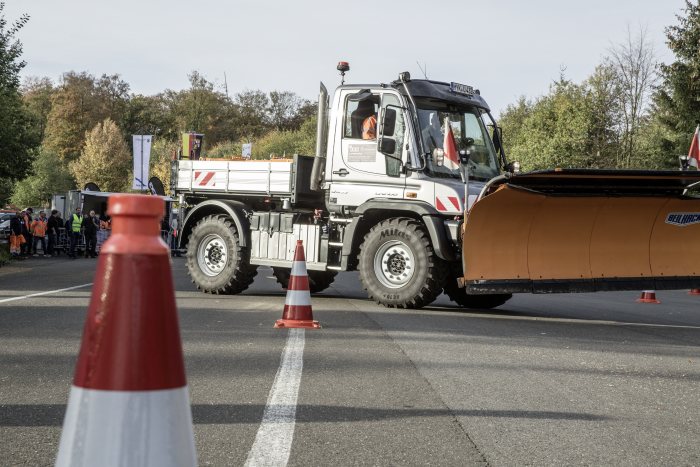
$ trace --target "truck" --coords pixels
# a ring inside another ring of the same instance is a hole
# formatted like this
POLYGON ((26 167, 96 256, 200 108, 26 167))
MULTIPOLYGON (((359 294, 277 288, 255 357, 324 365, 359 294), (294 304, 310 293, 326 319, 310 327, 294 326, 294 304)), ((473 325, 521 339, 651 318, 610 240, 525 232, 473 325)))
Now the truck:
MULTIPOLYGON (((283 288, 288 284, 296 240, 304 242, 311 293, 324 291, 340 271, 357 271, 368 297, 389 308, 421 308, 443 293, 462 307, 491 308, 504 304, 515 293, 538 293, 695 288, 700 286, 700 201, 694 191, 700 182, 698 171, 657 171, 558 169, 521 173, 506 157, 501 130, 478 89, 465 84, 412 78, 406 71, 391 83, 339 85, 331 99, 322 82, 319 95, 316 154, 269 160, 210 160, 179 157, 172 164, 171 187, 179 203, 180 248, 186 248, 187 270, 198 289, 211 294, 239 294, 253 282, 258 266, 269 266, 283 288), (377 123, 375 131, 367 131, 373 117, 377 123)), ((349 68, 343 61, 338 67, 343 75, 349 68)))

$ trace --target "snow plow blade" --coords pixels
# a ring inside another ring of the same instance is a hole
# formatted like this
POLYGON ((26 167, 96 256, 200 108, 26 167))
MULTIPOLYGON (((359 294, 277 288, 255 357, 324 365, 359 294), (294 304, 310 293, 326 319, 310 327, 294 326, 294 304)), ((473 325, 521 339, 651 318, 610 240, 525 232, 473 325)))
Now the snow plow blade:
POLYGON ((461 281, 469 294, 587 292, 593 291, 700 288, 700 197, 690 194, 700 183, 700 172, 571 170, 553 170, 502 177, 491 182, 471 209, 465 224, 463 239, 463 255, 464 277, 461 281))

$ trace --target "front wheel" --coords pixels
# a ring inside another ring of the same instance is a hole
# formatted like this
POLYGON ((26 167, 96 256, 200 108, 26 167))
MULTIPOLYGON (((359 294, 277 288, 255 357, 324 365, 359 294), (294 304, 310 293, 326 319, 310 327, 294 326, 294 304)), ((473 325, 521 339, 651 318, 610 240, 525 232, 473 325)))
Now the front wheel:
POLYGON ((187 249, 187 261, 188 271, 192 280, 200 290, 208 293, 221 294, 236 294, 245 290, 253 282, 257 267, 249 264, 249 250, 240 246, 239 234, 230 219, 221 215, 213 215, 202 218, 195 226, 189 238, 187 249))
POLYGON ((427 233, 421 223, 411 218, 394 218, 382 222, 373 227, 365 237, 361 249, 359 263, 360 279, 370 298, 387 307, 400 308, 419 308, 429 304, 441 293, 446 273, 444 262, 434 252, 427 233))

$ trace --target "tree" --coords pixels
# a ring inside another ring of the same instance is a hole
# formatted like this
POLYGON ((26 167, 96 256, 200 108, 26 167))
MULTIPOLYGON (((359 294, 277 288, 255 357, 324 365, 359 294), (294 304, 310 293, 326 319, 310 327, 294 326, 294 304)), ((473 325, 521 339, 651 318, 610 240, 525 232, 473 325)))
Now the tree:
MULTIPOLYGON (((250 143, 256 138, 266 133, 270 128, 267 122, 267 117, 266 112, 269 106, 269 101, 267 95, 261 91, 257 90, 246 90, 235 95, 234 100, 237 106, 237 117, 234 123, 241 137, 250 143)), ((231 138, 235 140, 239 138, 231 138)))
POLYGON ((607 60, 614 72, 617 83, 619 102, 619 108, 621 112, 622 131, 621 137, 622 167, 631 167, 633 159, 638 148, 637 141, 639 129, 648 109, 648 104, 656 79, 654 55, 653 49, 646 39, 646 31, 642 28, 637 37, 633 37, 629 27, 626 42, 610 48, 610 56, 607 60))
POLYGON ((39 141, 43 140, 49 113, 51 109, 51 100, 54 90, 54 85, 50 78, 44 77, 45 78, 31 77, 26 79, 21 88, 22 98, 26 110, 31 119, 32 129, 35 134, 35 138, 39 141))
POLYGON ((658 145, 671 151, 674 158, 687 153, 694 130, 700 122, 700 46, 700 4, 686 0, 685 16, 677 15, 678 24, 666 28, 667 45, 675 56, 675 61, 667 65, 663 63, 660 67, 662 82, 654 97, 657 117, 668 133, 658 145))
POLYGON ((171 170, 171 162, 179 147, 178 143, 161 138, 154 138, 153 144, 151 149, 149 167, 150 176, 154 176, 160 179, 165 187, 166 193, 169 191, 171 170))
POLYGON ((296 115, 303 102, 301 98, 294 93, 289 91, 273 91, 269 93, 267 113, 267 119, 273 128, 279 130, 289 130, 293 129, 293 122, 296 115))
POLYGON ((0 2, 0 143, 0 203, 4 203, 10 191, 8 187, 17 180, 25 176, 31 166, 33 150, 39 143, 31 129, 31 120, 24 108, 19 90, 19 73, 24 67, 26 63, 20 59, 22 52, 21 42, 16 37, 18 31, 26 24, 29 19, 28 15, 23 15, 13 23, 9 25, 4 16, 4 2, 0 2))
POLYGON ((108 118, 116 122, 124 121, 128 97, 128 84, 118 79, 118 75, 104 75, 98 80, 93 76, 85 72, 80 73, 68 72, 63 75, 61 83, 52 96, 51 109, 48 116, 44 142, 48 149, 56 153, 61 160, 68 162, 75 160, 80 155, 83 145, 86 132, 90 130, 98 123, 108 118))
POLYGON ((53 194, 64 192, 74 188, 75 184, 72 176, 65 166, 56 163, 56 155, 42 147, 33 162, 31 170, 32 174, 26 178, 15 184, 14 191, 11 200, 16 206, 36 206, 38 205, 47 206, 53 194))
POLYGON ((131 154, 122 133, 116 124, 109 118, 98 124, 86 134, 84 147, 78 159, 70 163, 70 169, 80 187, 89 182, 95 182, 103 191, 113 191, 117 192, 126 190, 129 186, 131 165, 131 154))

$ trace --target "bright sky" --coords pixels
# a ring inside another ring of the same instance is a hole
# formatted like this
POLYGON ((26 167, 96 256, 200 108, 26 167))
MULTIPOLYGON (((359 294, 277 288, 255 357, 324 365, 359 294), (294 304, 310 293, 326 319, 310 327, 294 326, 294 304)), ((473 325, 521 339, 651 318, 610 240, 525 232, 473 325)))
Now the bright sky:
POLYGON ((179 90, 188 87, 187 73, 196 69, 210 80, 223 85, 225 72, 230 93, 246 89, 289 90, 307 98, 316 98, 319 80, 332 90, 340 83, 335 64, 341 60, 351 62, 347 82, 365 83, 393 81, 400 71, 409 70, 413 77, 423 77, 417 62, 426 65, 429 79, 460 82, 478 87, 497 114, 521 95, 534 97, 544 93, 563 67, 568 78, 579 82, 590 74, 610 47, 626 39, 628 25, 634 32, 644 26, 660 61, 668 62, 673 58, 665 44, 664 28, 676 23, 675 15, 681 13, 685 0, 503 0, 499 1, 447 0, 432 2, 425 0, 356 0, 342 3, 329 0, 119 0, 6 0, 5 15, 10 22, 26 12, 32 17, 19 36, 24 45, 25 76, 48 76, 56 81, 66 70, 87 71, 95 75, 119 73, 135 93, 154 94, 167 88, 179 90))

